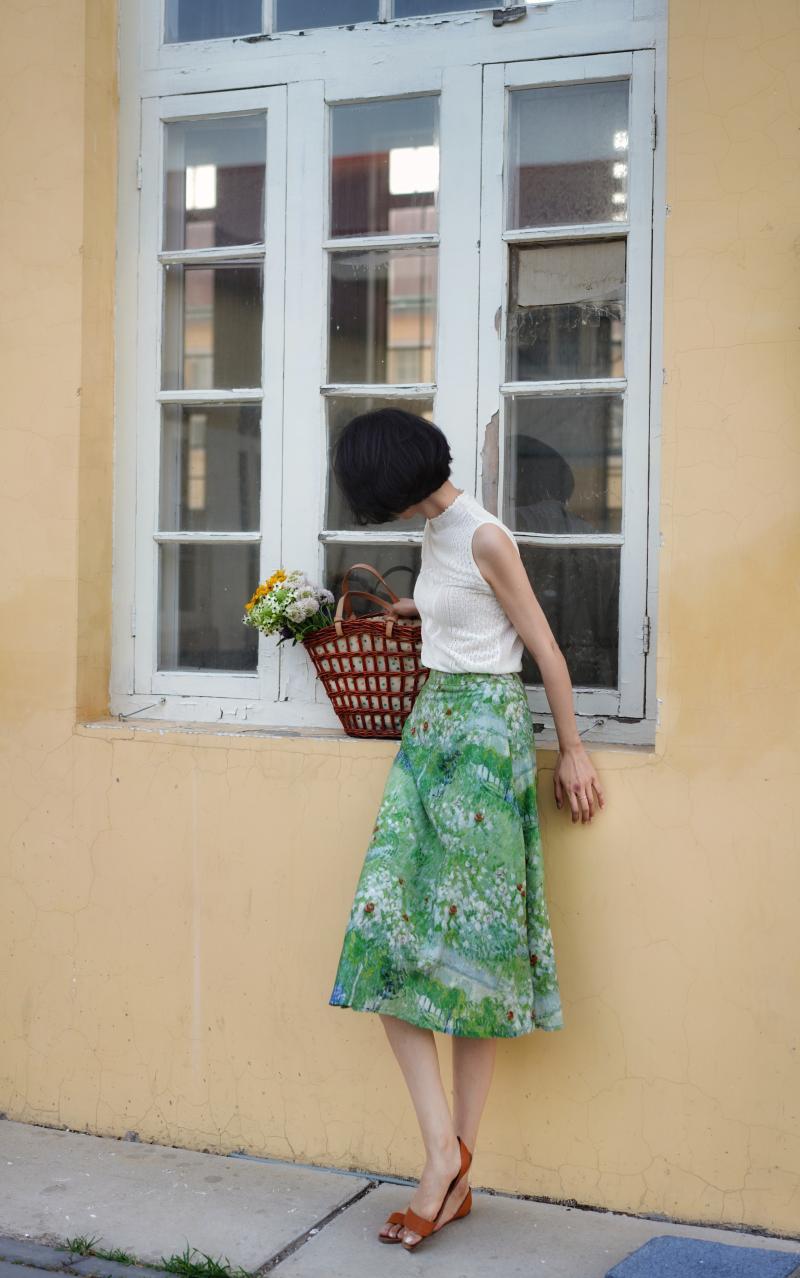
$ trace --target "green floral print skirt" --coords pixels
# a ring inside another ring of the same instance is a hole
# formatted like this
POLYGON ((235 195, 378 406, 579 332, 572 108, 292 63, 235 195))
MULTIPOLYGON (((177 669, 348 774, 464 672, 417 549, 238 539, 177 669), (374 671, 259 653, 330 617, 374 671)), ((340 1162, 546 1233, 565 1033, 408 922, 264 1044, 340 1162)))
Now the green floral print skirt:
POLYGON ((423 1028, 468 1037, 514 1037, 536 1029, 555 1030, 564 1026, 546 897, 538 813, 535 744, 526 695, 520 674, 450 673, 432 669, 405 721, 355 891, 329 1005, 393 1015, 423 1028))

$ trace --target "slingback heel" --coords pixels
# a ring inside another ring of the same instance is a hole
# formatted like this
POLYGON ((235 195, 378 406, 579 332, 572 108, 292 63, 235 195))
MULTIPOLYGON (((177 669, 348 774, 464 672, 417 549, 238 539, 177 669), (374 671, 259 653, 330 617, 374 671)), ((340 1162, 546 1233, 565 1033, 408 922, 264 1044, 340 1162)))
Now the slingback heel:
MULTIPOLYGON (((427 1237, 432 1233, 448 1197, 459 1181, 467 1173, 473 1157, 459 1135, 457 1138, 461 1155, 461 1161, 460 1168, 447 1187, 445 1191, 438 1211, 432 1219, 423 1217, 409 1207, 404 1214, 404 1227, 409 1230, 420 1235, 416 1243, 408 1243, 401 1239, 402 1245, 408 1250, 414 1250, 427 1237)), ((468 1213, 472 1205, 471 1188, 465 1199, 452 1219, 458 1218, 468 1213), (469 1201, 469 1206, 464 1207, 469 1201)))

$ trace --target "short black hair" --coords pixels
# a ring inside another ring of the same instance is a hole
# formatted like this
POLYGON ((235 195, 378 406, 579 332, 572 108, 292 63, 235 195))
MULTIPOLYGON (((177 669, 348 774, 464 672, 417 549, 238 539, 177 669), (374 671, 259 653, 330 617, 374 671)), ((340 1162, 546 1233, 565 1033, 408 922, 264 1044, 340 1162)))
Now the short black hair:
POLYGON ((440 428, 425 418, 399 408, 387 407, 357 415, 346 424, 334 447, 333 470, 357 524, 385 523, 440 488, 449 477, 452 457, 446 437, 440 428))

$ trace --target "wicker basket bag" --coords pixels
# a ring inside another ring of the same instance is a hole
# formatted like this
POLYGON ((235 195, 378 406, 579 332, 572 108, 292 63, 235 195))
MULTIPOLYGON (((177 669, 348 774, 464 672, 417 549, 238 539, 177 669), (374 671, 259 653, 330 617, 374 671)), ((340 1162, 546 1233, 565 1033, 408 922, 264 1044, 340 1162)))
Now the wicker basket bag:
POLYGON ((421 624, 418 619, 397 621, 384 614, 353 615, 352 598, 359 595, 386 609, 389 603, 368 591, 349 589, 349 574, 359 568, 371 573, 395 603, 398 598, 372 565, 359 563, 350 566, 345 573, 333 623, 307 636, 303 642, 346 733, 361 738, 399 738, 405 721, 429 670, 420 664, 421 624))

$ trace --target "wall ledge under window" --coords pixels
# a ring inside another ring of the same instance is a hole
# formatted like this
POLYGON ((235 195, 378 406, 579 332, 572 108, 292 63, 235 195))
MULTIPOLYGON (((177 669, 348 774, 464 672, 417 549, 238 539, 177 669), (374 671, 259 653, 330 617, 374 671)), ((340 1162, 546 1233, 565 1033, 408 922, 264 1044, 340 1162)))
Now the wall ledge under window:
MULTIPOLYGON (((78 721, 74 727, 75 735, 108 741, 143 740, 174 744, 210 747, 257 749, 266 743, 273 745, 280 742, 292 749, 302 749, 311 741, 331 744, 338 752, 342 747, 356 754, 368 752, 371 757, 394 757, 400 740, 391 738, 358 738, 349 736, 341 728, 307 725, 294 727, 159 719, 139 719, 134 722, 107 717, 106 719, 78 721)), ((647 741, 592 741, 584 738, 588 750, 595 756, 603 752, 649 754, 656 752, 655 743, 647 741)), ((557 753, 558 745, 555 739, 536 738, 537 757, 557 753)))
POLYGON ((301 747, 310 740, 354 748, 356 752, 367 748, 372 756, 394 756, 400 742, 396 739, 367 738, 362 739, 349 736, 342 729, 313 726, 288 727, 150 719, 127 721, 114 718, 76 722, 74 729, 75 735, 108 741, 137 739, 192 745, 253 748, 258 748, 260 743, 280 741, 301 747))

